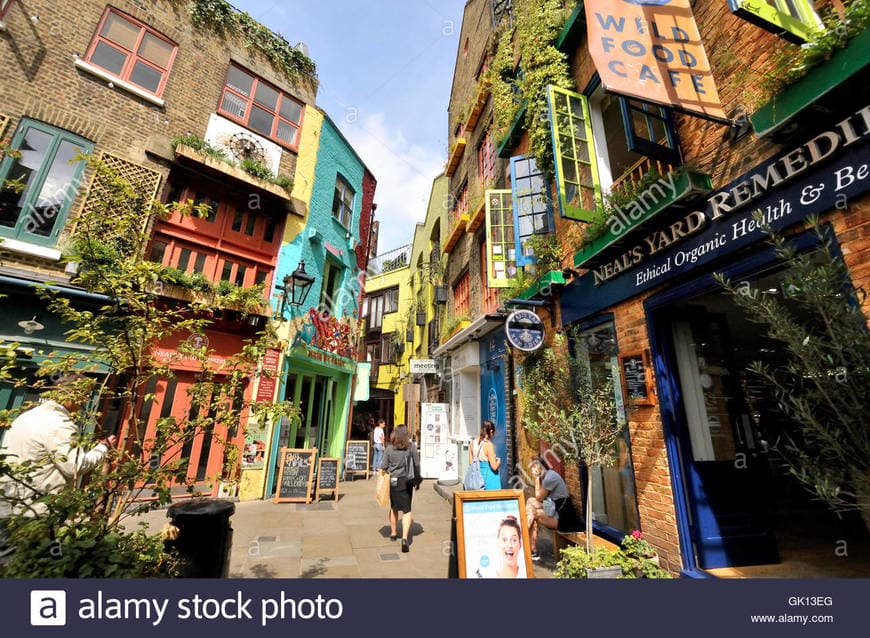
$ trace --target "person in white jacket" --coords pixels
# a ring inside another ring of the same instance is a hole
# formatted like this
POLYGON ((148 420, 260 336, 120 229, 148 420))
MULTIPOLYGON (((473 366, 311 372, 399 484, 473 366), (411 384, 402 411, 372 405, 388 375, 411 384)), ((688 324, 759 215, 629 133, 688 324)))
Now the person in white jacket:
MULTIPOLYGON (((62 403, 52 400, 47 400, 19 415, 12 423, 4 438, 0 454, 12 468, 24 466, 26 476, 22 480, 0 475, 0 519, 13 514, 36 516, 45 511, 45 504, 33 502, 41 496, 64 488, 78 486, 80 479, 101 463, 117 438, 113 435, 103 439, 89 451, 77 445, 81 432, 71 416, 80 410, 84 399, 64 398, 62 403)), ((71 374, 59 379, 55 388, 66 389, 87 379, 81 375, 71 374)))

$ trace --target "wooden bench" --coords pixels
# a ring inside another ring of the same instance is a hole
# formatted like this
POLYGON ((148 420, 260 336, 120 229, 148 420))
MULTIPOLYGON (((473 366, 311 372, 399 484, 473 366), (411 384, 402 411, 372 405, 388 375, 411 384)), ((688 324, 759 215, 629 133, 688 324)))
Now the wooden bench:
MULTIPOLYGON (((575 545, 586 546, 586 536, 585 532, 560 532, 554 529, 553 532, 553 554, 554 560, 558 562, 561 550, 571 545, 575 545)), ((616 550, 620 548, 613 543, 597 536, 593 536, 593 547, 610 550, 616 550)))

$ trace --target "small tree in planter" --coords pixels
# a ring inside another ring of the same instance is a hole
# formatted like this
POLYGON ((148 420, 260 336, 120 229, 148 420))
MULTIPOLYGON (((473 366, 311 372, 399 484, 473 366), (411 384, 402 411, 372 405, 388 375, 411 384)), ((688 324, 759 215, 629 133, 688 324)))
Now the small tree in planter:
POLYGON ((870 438, 866 421, 870 408, 867 389, 870 385, 870 334, 867 317, 862 309, 867 292, 852 289, 845 263, 831 253, 831 240, 815 217, 810 222, 821 244, 817 250, 798 253, 788 240, 765 228, 779 258, 788 266, 781 288, 783 295, 765 295, 745 282, 731 282, 722 277, 717 277, 750 321, 761 325, 769 337, 780 343, 787 357, 776 368, 762 361, 755 361, 748 370, 763 380, 776 400, 778 409, 792 421, 773 448, 791 475, 837 514, 856 510, 870 528, 870 438))
POLYGON ((526 428, 535 436, 547 442, 564 462, 581 462, 587 467, 586 496, 586 551, 591 554, 593 550, 592 510, 593 474, 594 467, 610 467, 616 463, 615 445, 624 428, 624 422, 617 413, 612 378, 606 374, 596 374, 570 353, 564 336, 558 335, 553 345, 526 359, 523 401, 526 428))

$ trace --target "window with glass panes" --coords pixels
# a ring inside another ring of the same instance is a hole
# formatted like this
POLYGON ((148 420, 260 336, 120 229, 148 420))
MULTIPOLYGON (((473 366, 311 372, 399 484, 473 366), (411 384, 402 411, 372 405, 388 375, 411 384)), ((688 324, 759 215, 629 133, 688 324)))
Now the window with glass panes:
POLYGON ((468 215, 468 185, 466 181, 463 185, 456 200, 456 205, 453 210, 451 217, 451 226, 455 225, 462 217, 468 215))
POLYGON ((512 205, 512 190, 489 190, 485 192, 486 204, 486 218, 487 258, 487 279, 490 287, 502 288, 510 286, 517 273, 513 206, 512 205))
POLYGON ((555 231, 552 216, 552 207, 549 191, 549 184, 538 169, 534 158, 523 156, 511 158, 511 176, 513 208, 515 215, 515 228, 517 247, 517 266, 523 266, 535 263, 534 251, 526 244, 530 238, 536 235, 548 235, 555 231))
POLYGON ((487 276, 487 244, 485 241, 480 244, 480 266, 482 294, 482 313, 494 313, 499 306, 500 300, 500 292, 498 288, 493 288, 488 285, 487 276))
POLYGON ((811 0, 752 0, 728 0, 729 7, 736 15, 789 41, 799 44, 811 39, 813 32, 823 27, 811 0))
POLYGON ((297 148, 303 113, 303 104, 269 84, 257 76, 236 65, 230 65, 226 82, 218 109, 220 113, 238 121, 254 131, 292 149, 297 148))
POLYGON ((92 143, 69 132, 29 119, 23 119, 13 137, 11 147, 17 151, 16 155, 9 154, 0 164, 0 236, 43 245, 54 245, 64 226, 77 189, 81 181, 86 162, 74 160, 79 156, 93 151, 92 143))
POLYGON ((352 220, 354 198, 355 192, 346 179, 339 175, 337 175, 336 179, 332 209, 333 216, 346 228, 350 228, 352 220))
POLYGON ((495 177, 495 147, 491 131, 492 130, 488 130, 481 143, 478 149, 478 165, 480 180, 484 187, 491 185, 494 181, 495 177))
POLYGON ((157 96, 162 94, 177 51, 177 45, 166 37, 130 16, 110 7, 105 12, 85 57, 86 61, 123 80, 157 96))
POLYGON ((393 333, 386 333, 382 335, 381 345, 381 363, 391 364, 396 362, 396 355, 393 338, 393 333))
POLYGON ((453 315, 455 318, 462 317, 468 317, 470 310, 470 276, 469 272, 465 272, 453 286, 453 315))

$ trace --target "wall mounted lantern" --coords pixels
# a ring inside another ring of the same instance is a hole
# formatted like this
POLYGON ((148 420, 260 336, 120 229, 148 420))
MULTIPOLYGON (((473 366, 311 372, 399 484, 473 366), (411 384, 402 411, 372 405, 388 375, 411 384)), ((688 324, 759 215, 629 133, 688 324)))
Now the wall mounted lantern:
POLYGON ((283 279, 283 287, 278 287, 282 292, 280 315, 283 318, 287 305, 299 307, 304 304, 315 278, 305 272, 305 267, 304 260, 299 263, 296 270, 291 274, 286 275, 283 279))

